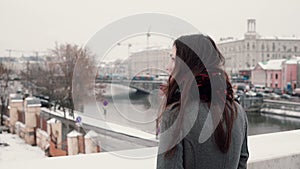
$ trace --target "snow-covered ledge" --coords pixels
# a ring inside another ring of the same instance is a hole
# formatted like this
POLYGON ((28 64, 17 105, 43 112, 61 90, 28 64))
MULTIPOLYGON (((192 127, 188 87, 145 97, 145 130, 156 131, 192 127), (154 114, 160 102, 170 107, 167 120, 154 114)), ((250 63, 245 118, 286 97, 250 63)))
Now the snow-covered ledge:
MULTIPOLYGON (((50 158, 28 161, 20 161, 0 162, 1 169, 7 169, 18 168, 23 169, 28 168, 33 169, 37 169, 44 168, 42 169, 64 168, 66 167, 71 169, 78 168, 84 169, 89 168, 126 169, 128 168, 133 169, 154 169, 156 165, 156 160, 155 155, 157 151, 157 146, 152 148, 146 148, 133 150, 129 150, 117 152, 92 154, 50 158), (135 156, 150 154, 155 156, 141 159, 121 157, 120 155, 130 153, 135 156)), ((299 169, 300 163, 300 130, 296 130, 292 131, 283 132, 252 136, 249 137, 249 145, 250 157, 248 165, 248 169, 283 169, 281 168, 299 169)))

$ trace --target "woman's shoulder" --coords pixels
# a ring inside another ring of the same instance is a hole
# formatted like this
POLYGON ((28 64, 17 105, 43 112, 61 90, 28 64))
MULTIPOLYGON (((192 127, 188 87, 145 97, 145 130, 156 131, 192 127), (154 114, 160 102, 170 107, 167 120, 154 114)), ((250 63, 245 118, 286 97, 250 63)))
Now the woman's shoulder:
POLYGON ((235 102, 237 109, 237 119, 239 120, 236 120, 241 122, 239 123, 241 123, 246 127, 248 123, 248 120, 246 111, 244 109, 239 103, 235 102))

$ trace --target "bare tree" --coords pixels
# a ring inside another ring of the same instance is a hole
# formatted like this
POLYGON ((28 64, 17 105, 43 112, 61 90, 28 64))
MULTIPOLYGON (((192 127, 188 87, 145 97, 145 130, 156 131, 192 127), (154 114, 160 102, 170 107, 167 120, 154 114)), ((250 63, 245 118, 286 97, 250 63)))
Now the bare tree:
POLYGON ((6 113, 7 108, 8 92, 9 82, 11 79, 12 73, 13 73, 12 69, 9 69, 8 66, 7 66, 2 63, 0 63, 0 88, 1 108, 1 125, 3 125, 3 117, 4 113, 6 113))
POLYGON ((63 110, 66 117, 66 108, 70 110, 70 114, 72 115, 75 107, 74 105, 73 98, 80 102, 84 102, 83 98, 86 98, 91 95, 91 90, 94 86, 94 81, 91 80, 95 73, 96 67, 94 58, 90 52, 86 49, 77 45, 67 44, 56 44, 56 46, 50 51, 52 60, 45 63, 36 65, 32 65, 28 68, 27 72, 23 72, 24 79, 28 79, 32 85, 36 93, 45 95, 49 96, 49 102, 54 101, 55 103, 54 109, 57 103, 63 110), (74 79, 72 78, 77 78, 75 80, 85 82, 78 84, 73 84, 74 79), (76 68, 80 70, 77 74, 74 74, 75 64, 76 68), (73 93, 75 93, 79 96, 73 96, 73 93), (81 97, 86 95, 87 97, 81 97))

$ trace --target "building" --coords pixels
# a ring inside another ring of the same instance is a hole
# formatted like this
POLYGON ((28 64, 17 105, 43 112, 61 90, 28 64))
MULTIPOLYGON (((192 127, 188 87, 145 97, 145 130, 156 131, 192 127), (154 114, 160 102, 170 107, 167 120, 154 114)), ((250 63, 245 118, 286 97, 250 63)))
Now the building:
POLYGON ((291 89, 299 88, 300 86, 300 77, 299 79, 300 71, 299 67, 300 61, 300 57, 292 57, 292 58, 283 62, 282 68, 283 84, 284 88, 291 89))
POLYGON ((295 55, 300 55, 300 37, 263 37, 259 35, 256 31, 256 19, 248 19, 247 27, 247 31, 242 39, 226 38, 221 39, 217 44, 225 58, 225 69, 228 73, 232 74, 237 73, 241 70, 249 70, 254 67, 260 62, 264 62, 268 61, 272 59, 288 59, 295 55))
POLYGON ((299 88, 300 84, 299 71, 300 73, 300 57, 292 57, 289 59, 277 59, 271 60, 264 62, 260 62, 256 65, 252 71, 252 84, 255 85, 262 85, 266 87, 274 88, 278 88, 286 90, 294 90, 295 88, 299 88))
POLYGON ((262 85, 266 87, 275 88, 282 88, 282 63, 286 60, 284 59, 277 59, 275 60, 271 60, 263 62, 259 62, 254 68, 252 71, 252 84, 255 85, 262 85))
POLYGON ((169 56, 171 49, 167 48, 155 47, 150 47, 152 48, 148 48, 148 50, 142 50, 134 52, 129 57, 128 62, 128 66, 129 76, 132 77, 138 74, 141 75, 156 75, 166 71, 166 67, 169 61, 169 56))

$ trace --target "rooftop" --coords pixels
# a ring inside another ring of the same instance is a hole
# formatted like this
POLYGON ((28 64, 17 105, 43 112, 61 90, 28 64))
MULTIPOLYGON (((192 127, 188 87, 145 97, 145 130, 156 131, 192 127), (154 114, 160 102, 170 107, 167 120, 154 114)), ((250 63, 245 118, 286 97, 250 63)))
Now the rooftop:
POLYGON ((275 60, 271 60, 264 62, 260 62, 257 64, 263 68, 261 69, 268 70, 281 70, 282 66, 282 63, 287 59, 273 59, 275 60))

